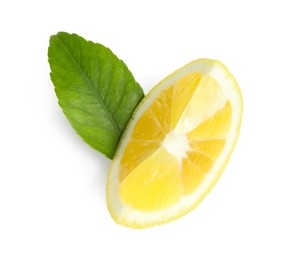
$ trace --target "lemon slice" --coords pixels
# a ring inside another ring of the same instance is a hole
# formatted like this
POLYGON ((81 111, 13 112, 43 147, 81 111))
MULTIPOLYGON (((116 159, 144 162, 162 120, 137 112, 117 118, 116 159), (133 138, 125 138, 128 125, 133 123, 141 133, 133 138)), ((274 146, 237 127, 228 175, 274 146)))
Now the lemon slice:
POLYGON ((242 115, 242 99, 240 90, 235 79, 221 62, 207 59, 199 59, 188 64, 175 72, 159 83, 143 100, 134 113, 121 139, 110 169, 107 182, 107 202, 109 210, 113 218, 117 223, 134 228, 143 228, 168 222, 182 216, 197 206, 200 202, 216 183, 229 159, 239 134, 242 115))

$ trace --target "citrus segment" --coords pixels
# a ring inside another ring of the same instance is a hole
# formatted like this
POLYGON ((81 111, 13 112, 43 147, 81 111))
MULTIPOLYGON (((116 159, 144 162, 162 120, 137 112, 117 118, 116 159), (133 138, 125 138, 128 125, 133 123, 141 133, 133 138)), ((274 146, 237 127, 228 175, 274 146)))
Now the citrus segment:
POLYGON ((144 113, 136 125, 132 134, 132 139, 139 140, 157 140, 161 141, 164 137, 165 134, 169 132, 170 128, 171 113, 172 101, 173 87, 169 87, 169 88, 163 91, 152 103, 149 109, 146 111, 144 113))
POLYGON ((220 154, 224 148, 226 142, 224 139, 220 139, 218 140, 199 141, 190 141, 190 146, 192 150, 197 151, 205 155, 212 160, 215 160, 220 154))
POLYGON ((160 142, 156 141, 152 141, 146 140, 140 141, 136 140, 132 140, 128 145, 122 158, 120 168, 120 172, 119 177, 121 182, 133 169, 147 158, 155 151, 161 146, 160 142))
POLYGON ((177 127, 183 131, 188 132, 192 130, 202 122, 215 114, 215 112, 224 106, 225 99, 224 94, 222 90, 217 81, 210 77, 206 75, 202 75, 201 80, 198 85, 196 90, 190 100, 184 111, 183 111, 177 127))
POLYGON ((186 108, 189 103, 192 96, 196 89, 197 88, 199 87, 199 83, 202 78, 201 74, 197 72, 193 72, 195 73, 190 73, 186 75, 178 80, 173 88, 172 105, 171 110, 172 108, 171 121, 171 129, 175 128, 183 112, 186 108))
POLYGON ((184 160, 183 159, 182 170, 182 182, 183 188, 185 195, 187 195, 193 193, 198 185, 200 185, 203 180, 204 180, 205 174, 200 168, 197 164, 196 166, 194 161, 189 158, 191 155, 189 157, 184 160))
POLYGON ((180 170, 180 165, 178 161, 163 148, 160 148, 137 167, 123 180, 120 186, 120 198, 125 205, 144 211, 152 211, 166 208, 176 203, 181 198, 182 194, 180 170))
POLYGON ((224 139, 228 133, 230 129, 231 120, 232 112, 231 104, 227 101, 224 107, 213 115, 187 134, 187 135, 190 140, 195 140, 193 139, 200 140, 223 139, 224 139))

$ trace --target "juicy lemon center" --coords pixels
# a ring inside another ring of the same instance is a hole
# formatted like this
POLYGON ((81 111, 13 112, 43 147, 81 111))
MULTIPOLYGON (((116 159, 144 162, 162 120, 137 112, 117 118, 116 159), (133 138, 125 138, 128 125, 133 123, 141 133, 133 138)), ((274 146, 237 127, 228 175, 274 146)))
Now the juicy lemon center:
POLYGON ((190 146, 189 145, 189 141, 185 133, 179 131, 173 130, 172 131, 168 133, 162 143, 162 145, 170 154, 174 156, 181 162, 183 158, 186 158, 187 156, 187 152, 191 150, 190 146))

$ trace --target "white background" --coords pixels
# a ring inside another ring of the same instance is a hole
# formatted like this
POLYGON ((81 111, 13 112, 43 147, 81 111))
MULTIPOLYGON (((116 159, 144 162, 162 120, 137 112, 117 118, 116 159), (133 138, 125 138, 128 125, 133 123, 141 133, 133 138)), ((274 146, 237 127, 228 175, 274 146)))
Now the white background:
POLYGON ((29 1, 2 1, 0 5, 0 150, 0 259, 39 259, 176 259, 294 259, 294 125, 293 79, 294 73, 294 9, 289 1, 150 1, 29 1), (59 31, 75 32, 87 39, 107 45, 127 64, 146 93, 161 79, 193 59, 204 57, 222 60, 235 76, 242 90, 244 101, 244 117, 239 141, 228 165, 217 185, 196 210, 176 221, 162 226, 141 230, 133 230, 115 224, 108 212, 105 201, 105 184, 110 161, 86 145, 74 132, 59 108, 49 75, 47 52, 49 37, 59 31))

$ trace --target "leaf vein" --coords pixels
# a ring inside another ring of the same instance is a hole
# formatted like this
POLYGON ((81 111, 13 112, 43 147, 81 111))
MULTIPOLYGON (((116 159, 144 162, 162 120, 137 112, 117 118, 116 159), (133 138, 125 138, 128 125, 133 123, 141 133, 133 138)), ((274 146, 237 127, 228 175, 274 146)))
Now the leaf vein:
POLYGON ((103 101, 93 82, 90 80, 88 76, 85 72, 72 54, 69 50, 65 45, 58 35, 57 34, 57 39, 59 40, 61 44, 68 54, 69 56, 73 61, 80 72, 85 81, 89 83, 87 85, 91 86, 91 87, 94 91, 96 94, 96 96, 99 101, 102 105, 107 115, 115 129, 117 133, 115 133, 119 136, 121 135, 121 131, 119 129, 117 124, 109 111, 103 101))

